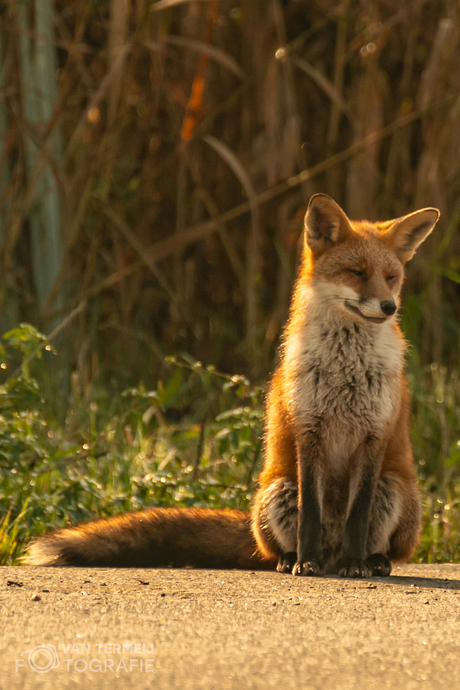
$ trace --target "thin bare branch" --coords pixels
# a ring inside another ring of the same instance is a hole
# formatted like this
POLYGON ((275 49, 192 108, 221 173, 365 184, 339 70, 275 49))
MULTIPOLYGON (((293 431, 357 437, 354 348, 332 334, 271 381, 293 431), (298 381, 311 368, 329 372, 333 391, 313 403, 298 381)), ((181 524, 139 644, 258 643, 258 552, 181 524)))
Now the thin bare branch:
POLYGON ((343 113, 349 120, 352 125, 355 126, 355 122, 353 114, 348 106, 332 83, 317 69, 306 60, 295 55, 291 54, 290 57, 292 62, 306 73, 317 85, 343 113))
MULTIPOLYGON (((364 149, 373 141, 383 138, 398 129, 405 127, 435 110, 449 105, 458 95, 454 94, 423 111, 417 111, 398 119, 378 132, 367 137, 355 143, 343 151, 330 157, 318 164, 255 196, 254 202, 259 206, 276 198, 298 186, 307 179, 310 179, 347 160, 364 149)), ((219 215, 218 218, 209 220, 186 229, 170 237, 156 242, 145 250, 146 254, 150 256, 154 261, 160 261, 191 244, 200 240, 211 232, 215 231, 220 223, 226 223, 233 220, 250 211, 251 207, 250 202, 245 202, 219 215)), ((145 261, 138 261, 128 265, 88 289, 84 296, 88 299, 113 286, 126 277, 136 272, 144 265, 145 261)))
POLYGON ((82 114, 66 149, 64 159, 64 168, 73 154, 78 143, 83 129, 88 120, 88 115, 91 110, 97 107, 106 94, 113 80, 119 73, 121 66, 124 62, 126 55, 131 48, 130 44, 125 44, 118 52, 118 54, 111 68, 102 81, 98 89, 92 98, 89 104, 82 114))
MULTIPOLYGON (((172 7, 190 2, 194 2, 197 0, 160 0, 150 7, 150 12, 154 12, 172 7)), ((209 0, 200 0, 203 2, 209 2, 209 0)))
MULTIPOLYGON (((163 36, 160 41, 170 44, 190 49, 203 54, 203 53, 207 55, 234 74, 240 79, 244 79, 246 75, 236 61, 226 52, 209 44, 199 41, 177 36, 163 36)), ((146 41, 146 45, 152 43, 146 41)))

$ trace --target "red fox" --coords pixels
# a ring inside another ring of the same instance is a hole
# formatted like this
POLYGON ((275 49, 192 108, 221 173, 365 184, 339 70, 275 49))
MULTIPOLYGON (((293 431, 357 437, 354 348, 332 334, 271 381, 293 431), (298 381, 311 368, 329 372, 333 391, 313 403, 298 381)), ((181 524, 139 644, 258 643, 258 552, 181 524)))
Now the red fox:
POLYGON ((270 383, 266 411, 265 459, 252 512, 156 508, 61 530, 31 541, 25 565, 148 567, 189 565, 199 567, 266 569, 306 576, 317 576, 329 571, 348 577, 388 576, 392 563, 409 559, 417 542, 421 520, 421 504, 416 482, 409 432, 409 399, 403 371, 405 344, 396 319, 404 265, 436 225, 440 211, 428 207, 388 222, 350 221, 340 207, 325 194, 312 196, 305 217, 305 243, 289 317, 282 341, 280 363, 270 383))

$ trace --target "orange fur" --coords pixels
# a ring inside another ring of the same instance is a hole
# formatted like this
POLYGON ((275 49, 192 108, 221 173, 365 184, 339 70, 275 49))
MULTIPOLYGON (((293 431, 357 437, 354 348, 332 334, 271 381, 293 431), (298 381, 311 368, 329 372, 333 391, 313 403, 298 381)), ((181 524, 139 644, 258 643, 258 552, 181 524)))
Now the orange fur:
MULTIPOLYGON (((253 529, 260 551, 267 557, 280 559, 279 569, 286 573, 293 567, 294 574, 318 574, 339 564, 340 574, 358 576, 373 574, 366 560, 374 543, 383 546, 381 556, 396 561, 409 558, 418 540, 420 510, 409 433, 409 401, 403 369, 404 340, 393 313, 384 313, 383 309, 396 311, 403 279, 403 266, 436 223, 439 214, 436 209, 425 209, 400 219, 383 223, 351 222, 339 207, 325 195, 313 196, 306 217, 306 242, 281 350, 281 362, 271 381, 267 402, 265 461, 254 506, 253 529), (354 520, 363 535, 354 539, 350 525, 354 520), (291 506, 297 495, 298 523, 291 506), (337 347, 336 357, 325 351, 337 347), (314 523, 316 536, 309 534, 314 523), (294 551, 287 560, 286 551, 294 551)), ((376 572, 390 569, 380 559, 376 572)))
POLYGON ((98 520, 53 532, 33 540, 30 544, 23 564, 33 565, 95 567, 188 567, 259 569, 274 569, 275 562, 258 555, 250 527, 250 515, 248 511, 230 510, 163 508, 154 508, 144 511, 98 520))
POLYGON ((351 222, 331 198, 317 194, 310 202, 305 221, 306 228, 304 250, 282 346, 280 363, 272 378, 267 399, 265 457, 251 519, 248 512, 199 509, 154 509, 60 530, 32 541, 24 563, 32 565, 56 565, 136 567, 180 566, 273 569, 278 559, 278 570, 305 575, 319 575, 326 569, 350 576, 389 574, 390 562, 409 559, 417 541, 420 521, 420 501, 416 486, 409 432, 409 400, 403 369, 405 344, 395 317, 403 276, 403 266, 432 229, 440 213, 435 209, 425 209, 396 220, 383 223, 351 222))

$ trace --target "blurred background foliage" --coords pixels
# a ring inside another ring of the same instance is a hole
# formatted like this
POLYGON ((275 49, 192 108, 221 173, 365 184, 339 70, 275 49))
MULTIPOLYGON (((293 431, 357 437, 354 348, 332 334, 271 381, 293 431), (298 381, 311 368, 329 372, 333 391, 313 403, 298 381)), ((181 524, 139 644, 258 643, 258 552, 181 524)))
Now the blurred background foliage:
POLYGON ((301 246, 302 219, 311 193, 327 192, 341 204, 351 218, 389 219, 427 205, 439 207, 442 219, 408 268, 401 324, 412 345, 408 358, 413 404, 413 441, 427 498, 422 558, 459 557, 457 504, 460 425, 459 343, 460 337, 460 7, 452 0, 194 0, 4 0, 0 7, 0 329, 6 331, 0 436, 1 496, 6 559, 12 558, 42 511, 53 525, 155 503, 216 501, 216 505, 247 505, 260 459, 263 391, 245 378, 262 385, 274 367, 301 246), (184 495, 164 489, 165 481, 183 486, 184 495), (164 357, 181 352, 190 353, 173 364, 164 357))

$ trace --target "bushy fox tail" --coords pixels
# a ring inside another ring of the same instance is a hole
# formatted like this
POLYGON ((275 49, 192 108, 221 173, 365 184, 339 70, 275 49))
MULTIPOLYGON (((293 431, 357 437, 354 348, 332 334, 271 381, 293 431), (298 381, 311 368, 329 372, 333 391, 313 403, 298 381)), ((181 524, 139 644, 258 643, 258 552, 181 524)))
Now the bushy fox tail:
POLYGON ((207 509, 154 508, 148 510, 95 521, 56 531, 32 540, 23 561, 23 565, 98 567, 137 567, 142 568, 191 566, 199 568, 275 570, 276 563, 259 554, 251 529, 250 513, 246 511, 207 509))

